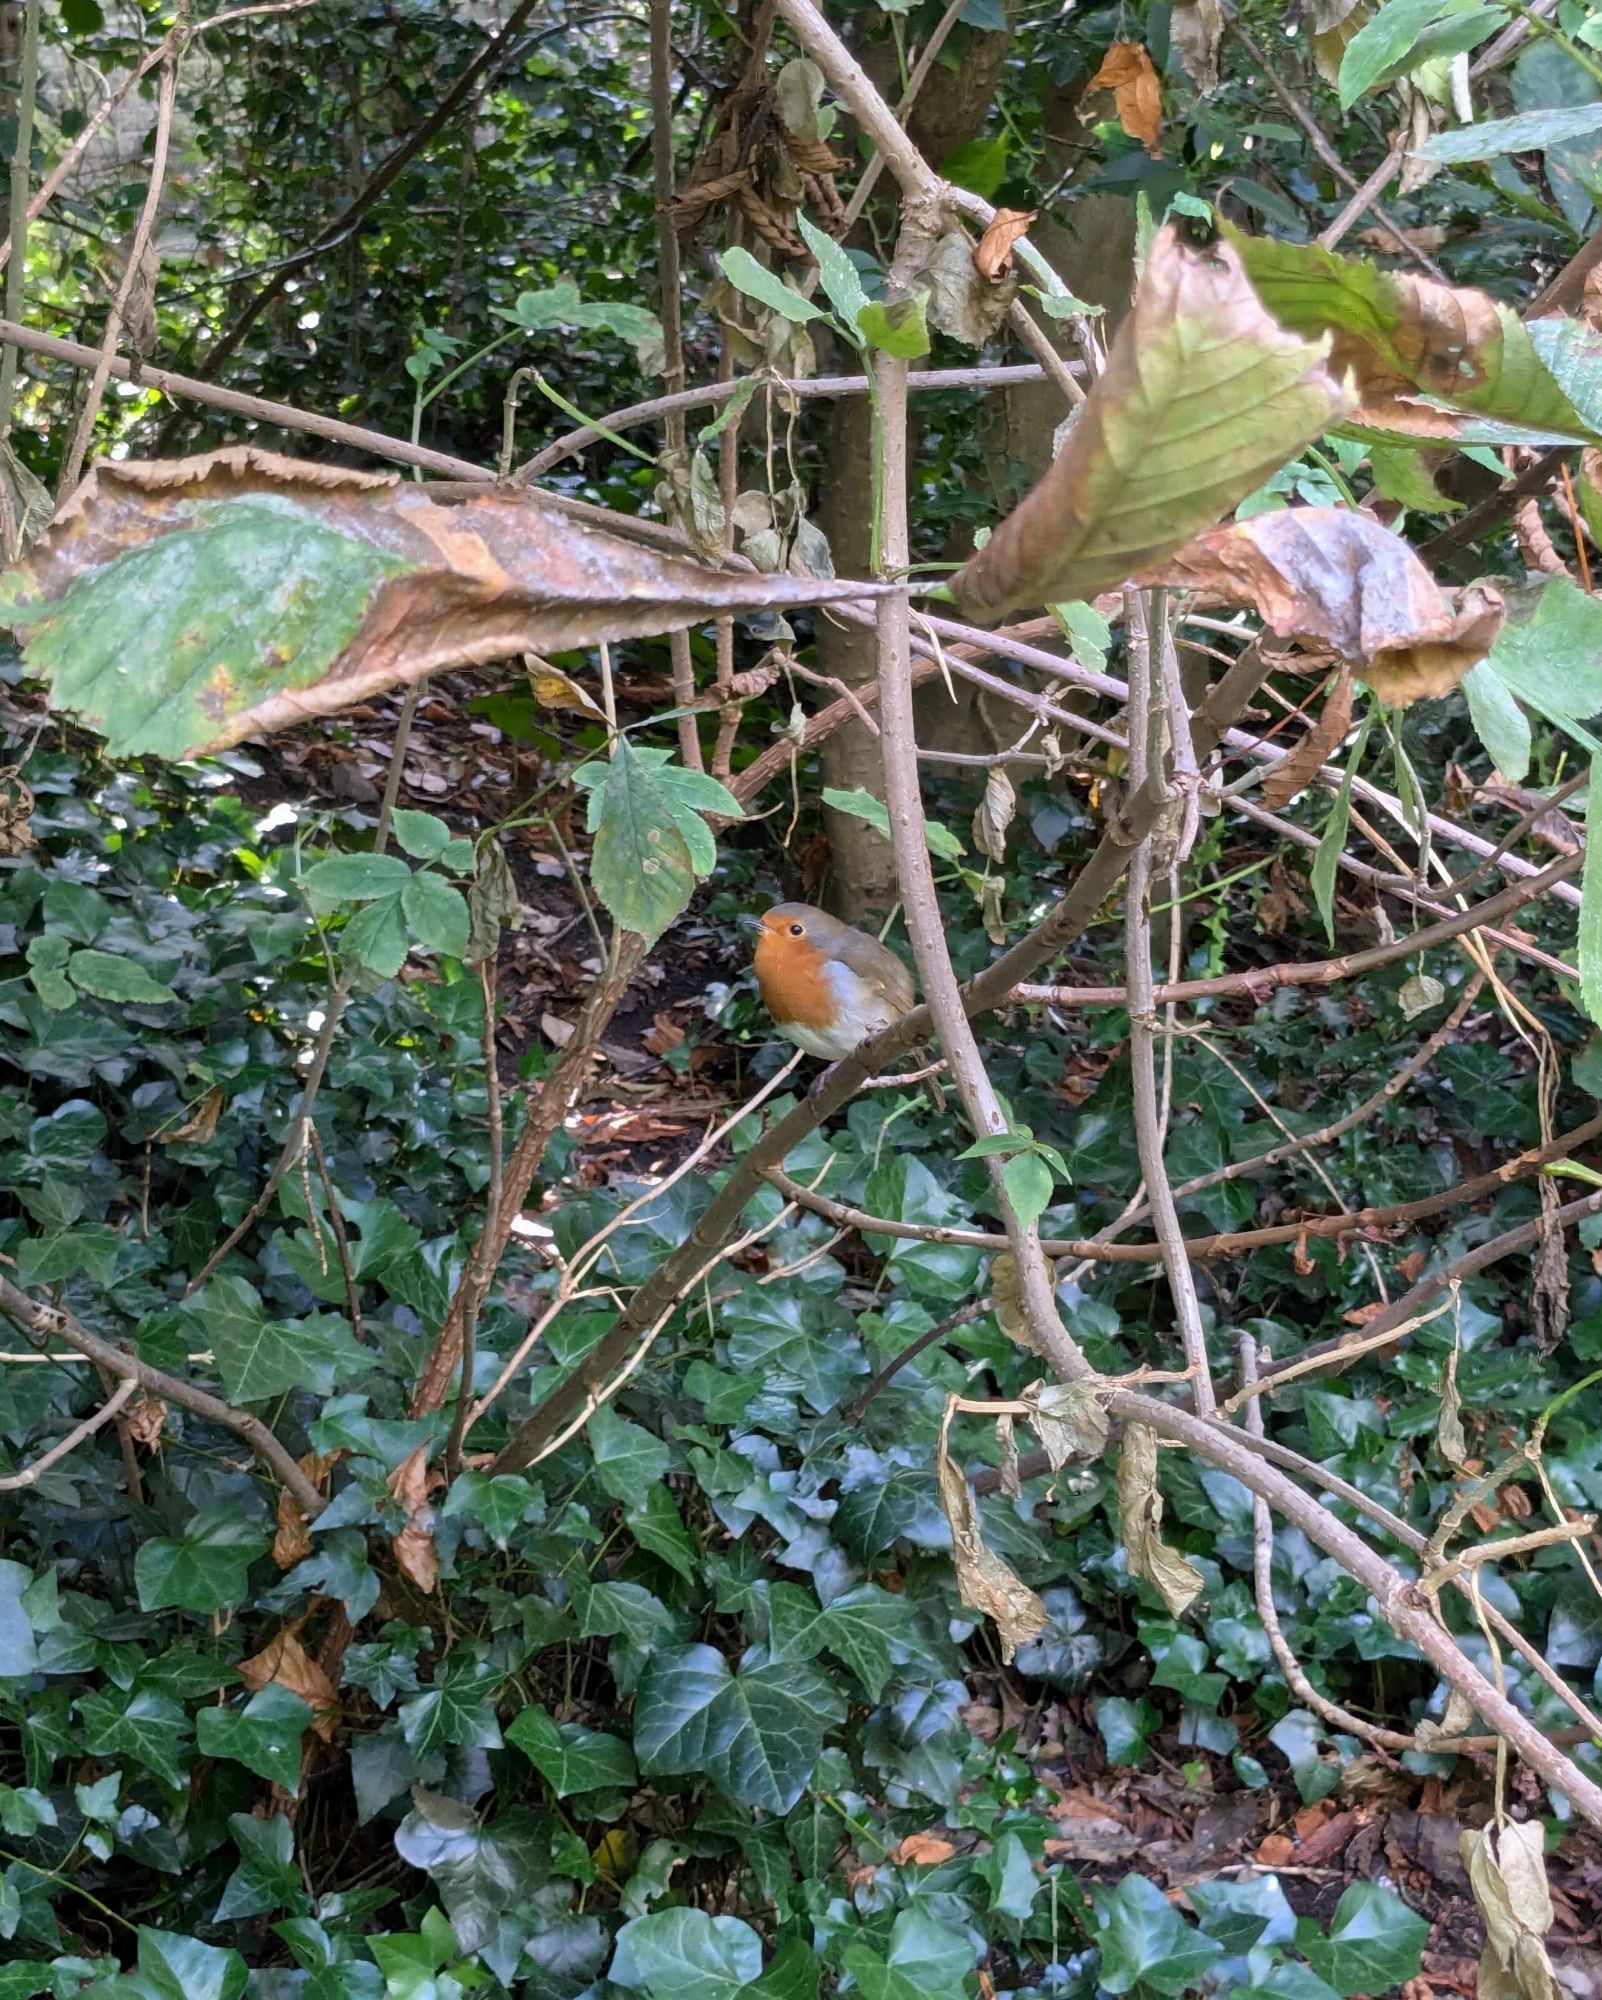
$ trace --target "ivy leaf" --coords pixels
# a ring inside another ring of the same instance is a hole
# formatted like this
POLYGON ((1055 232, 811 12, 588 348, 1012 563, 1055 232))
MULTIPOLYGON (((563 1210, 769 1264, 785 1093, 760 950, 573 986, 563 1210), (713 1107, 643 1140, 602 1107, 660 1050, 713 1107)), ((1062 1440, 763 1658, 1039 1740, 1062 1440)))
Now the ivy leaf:
POLYGON ((633 1786, 637 1777, 635 1756, 627 1741, 571 1723, 559 1724, 541 1707, 532 1703, 520 1711, 505 1730, 507 1741, 518 1747, 552 1787, 557 1799, 599 1790, 633 1786))
POLYGON ((867 2000, 964 2000, 974 1953, 965 1935, 919 1909, 903 1909, 896 1917, 885 1958, 864 1944, 847 1946, 843 1960, 867 2000))
POLYGON ((250 1563, 265 1553, 271 1537, 254 1521, 240 1515, 236 1507, 225 1503, 196 1512, 180 1540, 158 1537, 143 1542, 135 1555, 135 1576, 141 1609, 147 1612, 175 1608, 206 1614, 224 1611, 245 1601, 250 1563))
POLYGON ((245 1962, 237 1951, 207 1945, 194 1938, 140 1926, 138 1933, 138 1969, 160 1995, 160 2000, 240 2000, 249 1978, 245 1962))
POLYGON ((1177 1996, 1197 1987, 1205 1970, 1223 1956, 1223 1945, 1190 1926, 1150 1879, 1131 1870, 1111 1892, 1093 1891, 1101 1930, 1102 1961, 1097 1981, 1106 1992, 1123 1995, 1139 1984, 1163 1995, 1177 1996))
POLYGON ((173 1790, 186 1786, 191 1771, 187 1747, 191 1732, 185 1710, 168 1696, 141 1690, 124 1700, 90 1692, 77 1698, 77 1711, 84 1730, 84 1747, 93 1754, 114 1761, 126 1758, 140 1765, 173 1790))
POLYGON ((1326 1937, 1309 1937, 1301 1947, 1316 1973, 1343 1996, 1384 1992, 1400 1986, 1417 1976, 1430 1926, 1394 1895, 1374 1883, 1352 1883, 1341 1896, 1326 1937))
POLYGON ((465 1952, 478 1951, 489 1942, 506 1912, 529 1909, 550 1872, 551 1828, 548 1816, 519 1807, 483 1824, 473 1810, 457 1800, 414 1786, 414 1807, 395 1834, 395 1848, 404 1860, 426 1872, 437 1886, 449 1917, 456 1947, 465 1952))
POLYGON ((821 1750, 824 1730, 844 1720, 844 1703, 828 1679, 804 1662, 757 1668, 735 1677, 722 1655, 709 1646, 697 1645, 653 1656, 636 1693, 634 1750, 646 1775, 703 1774, 740 1804, 786 1813, 801 1796, 821 1750))
POLYGON ((693 1908, 676 1908, 637 1918, 621 1927, 608 1977, 614 1985, 645 1994, 648 2000, 735 2000, 761 1976, 762 1942, 755 1929, 731 1916, 712 1916, 693 1908))
POLYGON ((615 1499, 630 1505, 640 1503, 664 1477, 672 1461, 672 1453, 665 1444, 640 1427, 620 1418, 608 1405, 604 1405, 589 1419, 588 1436, 596 1475, 604 1490, 615 1499))
POLYGON ((210 1279, 200 1294, 186 1303, 183 1316, 202 1329, 213 1351, 217 1371, 232 1403, 259 1401, 301 1388, 326 1397, 340 1383, 374 1365, 372 1352, 354 1340, 345 1321, 330 1314, 315 1314, 294 1323, 270 1319, 256 1291, 244 1278, 224 1273, 210 1279))
POLYGON ((197 1743, 202 1755, 231 1759, 292 1794, 298 1791, 302 1756, 302 1738, 314 1719, 311 1706, 285 1686, 273 1681, 259 1689, 241 1708, 206 1706, 196 1712, 197 1743))
POLYGON ((242 1860, 227 1881, 213 1921, 222 1922, 269 1914, 281 1909, 306 1907, 303 1881, 294 1857, 294 1831, 288 1819, 279 1813, 264 1820, 238 1812, 229 1816, 229 1827, 242 1860))

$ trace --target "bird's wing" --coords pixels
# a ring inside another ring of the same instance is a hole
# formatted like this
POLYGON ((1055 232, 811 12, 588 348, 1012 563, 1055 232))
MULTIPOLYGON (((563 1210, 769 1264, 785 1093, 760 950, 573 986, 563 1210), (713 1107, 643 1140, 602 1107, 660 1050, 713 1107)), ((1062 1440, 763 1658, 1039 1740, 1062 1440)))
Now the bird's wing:
POLYGON ((915 989, 911 975, 900 959, 879 941, 865 934, 849 931, 835 946, 832 954, 867 983, 901 1014, 914 1005, 915 989))

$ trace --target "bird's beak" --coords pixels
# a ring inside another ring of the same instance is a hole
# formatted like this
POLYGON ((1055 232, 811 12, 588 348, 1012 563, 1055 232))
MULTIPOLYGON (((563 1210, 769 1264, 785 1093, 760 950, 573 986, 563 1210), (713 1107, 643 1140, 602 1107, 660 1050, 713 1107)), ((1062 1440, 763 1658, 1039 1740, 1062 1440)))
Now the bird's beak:
POLYGON ((753 936, 759 935, 763 927, 761 916, 750 913, 744 913, 737 919, 739 926, 753 936))

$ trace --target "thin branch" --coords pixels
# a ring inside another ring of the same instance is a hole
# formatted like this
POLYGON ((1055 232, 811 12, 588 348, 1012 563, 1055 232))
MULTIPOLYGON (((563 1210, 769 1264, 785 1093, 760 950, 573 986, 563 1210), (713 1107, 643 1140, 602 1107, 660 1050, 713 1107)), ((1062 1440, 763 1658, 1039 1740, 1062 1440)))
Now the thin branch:
POLYGON ((0 1492, 13 1492, 30 1488, 53 1466, 69 1455, 83 1442, 112 1420, 140 1390, 140 1384, 132 1377, 124 1377, 106 1402, 89 1417, 77 1424, 55 1445, 43 1453, 19 1473, 0 1478, 0 1492))
POLYGON ((275 1435, 258 1418, 149 1364, 94 1334, 67 1309, 39 1304, 0 1276, 0 1312, 42 1340, 60 1340, 121 1380, 133 1382, 148 1394, 185 1409, 242 1437, 293 1496, 308 1521, 320 1513, 326 1502, 275 1435))
POLYGON ((859 1424, 870 1406, 901 1370, 951 1333, 983 1317, 994 1309, 995 1301, 993 1295, 986 1295, 967 1303, 923 1333, 893 1356, 877 1373, 859 1395, 841 1409, 841 1419, 848 1424, 859 1424))
POLYGON ((1210 1368, 1195 1281, 1164 1159, 1164 1122, 1159 1110, 1155 1058, 1157 1022, 1153 986, 1149 900, 1152 845, 1159 827, 1166 829, 1176 801, 1164 775, 1159 724, 1165 706, 1153 656, 1165 645, 1166 593, 1153 591, 1149 599, 1132 589, 1125 592, 1125 623, 1129 672, 1130 790, 1144 790, 1156 801, 1160 818, 1132 854, 1125 894, 1125 967, 1129 990, 1130 1055, 1135 1133, 1141 1171, 1191 1381, 1195 1408, 1205 1416, 1214 1408, 1210 1368))
MULTIPOLYGON (((564 459, 602 439, 602 428, 622 432, 692 409, 720 405, 734 395, 749 377, 735 377, 639 402, 599 418, 594 426, 582 425, 546 445, 512 474, 513 484, 525 484, 543 475, 564 459)), ((1000 367, 910 371, 907 384, 912 392, 970 389, 984 394, 998 388, 1045 380, 1045 370, 1035 363, 1000 367)), ((834 399, 867 396, 871 385, 866 374, 795 378, 759 375, 757 379, 786 397, 834 399)))
MULTIPOLYGON (((57 490, 58 503, 75 487, 91 441, 124 327, 128 303, 136 285, 149 277, 143 267, 164 190, 179 76, 188 39, 185 0, 180 0, 173 27, 169 30, 159 84, 149 180, 118 288, 110 310, 95 370, 64 459, 57 490)), ((15 317, 20 310, 20 299, 13 304, 10 281, 15 276, 20 281, 25 259, 21 254, 8 272, 6 307, 8 316, 15 317)), ((14 349, 5 350, 5 362, 14 366, 14 349)))
POLYGON ((460 1470, 470 1407, 473 1400, 478 1318, 493 1274, 491 1248, 499 1239, 499 1220, 505 1202, 503 1109, 501 1099, 497 1037, 497 959, 494 951, 478 964, 484 1014, 481 1041, 487 1103, 489 1171, 483 1228, 470 1256, 468 1280, 464 1290, 457 1399, 445 1455, 446 1481, 453 1481, 460 1470))
MULTIPOLYGON (((20 87, 17 106, 15 139, 10 172, 8 218, 24 250, 6 272, 4 296, 6 315, 16 318, 23 309, 27 233, 29 217, 28 195, 33 129, 37 92, 41 0, 26 0, 23 22, 20 87)), ((0 441, 9 436, 12 425, 17 367, 16 352, 8 347, 0 358, 0 441)))

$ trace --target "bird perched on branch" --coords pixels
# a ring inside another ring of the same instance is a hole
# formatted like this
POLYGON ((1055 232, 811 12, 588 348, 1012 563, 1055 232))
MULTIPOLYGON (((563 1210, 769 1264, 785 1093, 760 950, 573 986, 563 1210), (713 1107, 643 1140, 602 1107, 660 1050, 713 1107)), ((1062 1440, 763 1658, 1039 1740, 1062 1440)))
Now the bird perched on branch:
MULTIPOLYGON (((896 1023, 915 1005, 913 978, 898 957, 878 939, 847 925, 818 908, 802 903, 783 903, 748 921, 757 934, 753 965, 762 999, 779 1033, 809 1054, 832 1063, 851 1055, 864 1040, 896 1023)), ((925 1084, 935 1108, 943 1108, 944 1098, 931 1077, 925 1084)))

